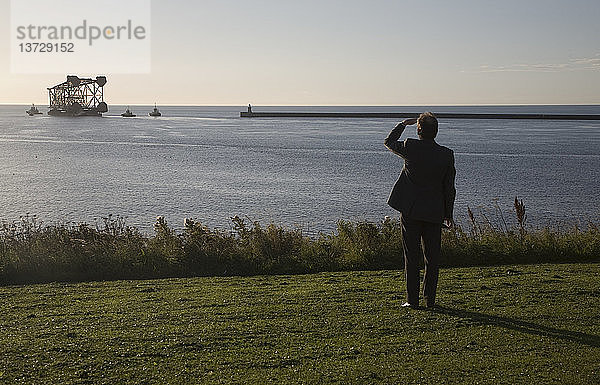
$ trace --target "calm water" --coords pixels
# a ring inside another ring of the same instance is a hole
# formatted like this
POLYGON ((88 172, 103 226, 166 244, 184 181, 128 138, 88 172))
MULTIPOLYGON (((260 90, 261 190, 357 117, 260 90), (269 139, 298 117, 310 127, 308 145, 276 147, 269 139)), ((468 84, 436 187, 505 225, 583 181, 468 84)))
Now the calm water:
MULTIPOLYGON (((384 148, 383 139, 396 122, 388 119, 239 119, 239 112, 245 107, 162 107, 163 117, 158 119, 145 116, 151 107, 133 107, 139 118, 120 118, 125 107, 115 106, 102 118, 58 118, 45 115, 30 117, 25 114, 26 106, 0 106, 0 221, 12 221, 27 213, 36 214, 45 222, 70 221, 94 223, 95 219, 111 214, 127 217, 127 223, 149 231, 156 216, 163 215, 173 225, 180 228, 185 217, 194 217, 208 225, 228 228, 230 216, 239 215, 263 222, 272 221, 288 225, 297 224, 310 231, 331 230, 338 219, 380 221, 385 215, 397 215, 384 202, 402 167, 402 160, 384 148)), ((496 201, 509 217, 515 195, 525 200, 531 224, 544 224, 550 221, 596 221, 600 215, 600 122, 489 120, 442 120, 437 141, 456 150, 457 190, 456 218, 465 221, 467 206, 492 208, 496 201)), ((513 112, 600 113, 600 106, 522 106, 518 107, 430 107, 434 112, 513 112)), ((390 110, 383 107, 303 107, 295 110, 373 111, 390 110)), ((423 111, 422 107, 407 107, 394 110, 423 111)), ((406 131, 415 138, 414 127, 406 131)), ((270 110, 294 110, 288 107, 270 110)), ((270 108, 254 108, 264 112, 270 108)))

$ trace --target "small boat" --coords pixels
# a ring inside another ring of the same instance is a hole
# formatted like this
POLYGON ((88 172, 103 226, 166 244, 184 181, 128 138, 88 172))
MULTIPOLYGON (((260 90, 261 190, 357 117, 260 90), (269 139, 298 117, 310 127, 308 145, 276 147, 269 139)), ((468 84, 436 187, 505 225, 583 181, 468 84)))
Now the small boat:
POLYGON ((132 112, 129 108, 128 106, 125 112, 120 115, 123 117, 136 117, 136 115, 132 113, 132 112))
POLYGON ((26 112, 29 116, 39 115, 37 114, 42 114, 33 103, 31 107, 28 111, 27 109, 26 112))
POLYGON ((152 112, 149 113, 149 116, 155 117, 159 117, 163 115, 161 113, 158 109, 155 103, 155 106, 152 112))

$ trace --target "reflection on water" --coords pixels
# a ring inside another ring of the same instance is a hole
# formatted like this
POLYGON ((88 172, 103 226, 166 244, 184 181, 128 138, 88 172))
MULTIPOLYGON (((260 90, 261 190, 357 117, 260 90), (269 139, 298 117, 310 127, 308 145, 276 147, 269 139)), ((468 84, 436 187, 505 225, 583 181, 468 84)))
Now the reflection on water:
MULTIPOLYGON (((179 227, 185 217, 195 217, 211 226, 227 227, 229 216, 240 215, 264 222, 273 221, 290 225, 298 224, 312 231, 332 229, 338 219, 377 220, 396 213, 385 204, 389 191, 400 171, 402 161, 384 148, 383 139, 396 122, 390 120, 338 119, 239 119, 237 107, 164 107, 162 118, 106 116, 102 118, 54 118, 46 116, 30 117, 24 114, 22 106, 0 106, 0 176, 3 187, 0 191, 0 220, 13 220, 26 213, 36 214, 45 220, 88 221, 111 213, 128 217, 128 223, 150 231, 155 215, 162 215, 179 227)), ((438 142, 455 149, 457 168, 457 216, 459 220, 466 217, 466 207, 492 207, 495 201, 509 213, 515 194, 524 199, 531 222, 543 225, 546 221, 596 219, 600 211, 597 183, 600 178, 600 122, 528 121, 504 120, 442 120, 438 142)), ((409 127, 405 135, 415 136, 414 128, 409 127)), ((111 114, 117 115, 121 108, 113 106, 111 114)), ((134 107, 132 111, 142 113, 145 107, 134 107)))

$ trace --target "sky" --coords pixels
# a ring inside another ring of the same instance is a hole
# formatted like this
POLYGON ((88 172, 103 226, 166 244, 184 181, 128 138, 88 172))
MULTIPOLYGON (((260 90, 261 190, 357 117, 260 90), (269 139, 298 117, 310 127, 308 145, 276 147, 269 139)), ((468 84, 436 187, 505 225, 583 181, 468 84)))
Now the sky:
MULTIPOLYGON (((104 96, 109 104, 214 105, 415 105, 551 104, 600 104, 600 0, 455 0, 451 1, 415 0, 295 0, 212 1, 154 0, 152 5, 151 72, 147 74, 103 74, 109 77, 104 96)), ((13 74, 10 70, 10 0, 0 0, 0 103, 47 103, 47 87, 64 81, 65 76, 58 74, 13 74)))

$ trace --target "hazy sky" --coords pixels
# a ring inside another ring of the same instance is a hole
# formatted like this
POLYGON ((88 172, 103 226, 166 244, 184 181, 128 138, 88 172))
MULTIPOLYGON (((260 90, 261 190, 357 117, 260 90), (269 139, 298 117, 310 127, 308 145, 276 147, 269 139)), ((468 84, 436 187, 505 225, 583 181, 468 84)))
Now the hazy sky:
MULTIPOLYGON (((251 103, 258 105, 446 105, 469 104, 600 104, 600 0, 454 0, 450 1, 404 0, 366 0, 362 1, 306 0, 203 1, 155 0, 152 4, 152 73, 148 75, 109 75, 104 97, 111 104, 151 104, 240 105, 251 103)), ((46 87, 65 80, 61 75, 14 75, 10 73, 9 46, 9 0, 0 0, 0 103, 47 103, 46 87)))

